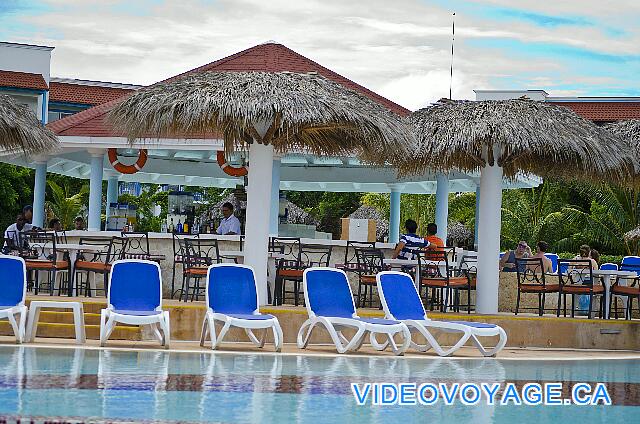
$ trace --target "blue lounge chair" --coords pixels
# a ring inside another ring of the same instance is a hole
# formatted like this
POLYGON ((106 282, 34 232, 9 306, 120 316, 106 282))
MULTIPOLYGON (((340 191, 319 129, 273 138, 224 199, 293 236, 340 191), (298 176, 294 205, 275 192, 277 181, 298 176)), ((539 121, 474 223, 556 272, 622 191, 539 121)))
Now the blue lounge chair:
POLYGON ((483 356, 494 356, 506 345, 507 337, 503 329, 497 325, 464 321, 435 321, 428 318, 412 278, 408 274, 392 271, 384 271, 376 275, 378 290, 385 313, 387 319, 393 319, 403 322, 412 331, 418 332, 427 340, 427 344, 420 345, 412 341, 411 347, 420 351, 427 351, 432 347, 439 356, 448 356, 454 353, 470 339, 483 356), (448 349, 444 349, 437 341, 435 337, 431 334, 430 329, 451 333, 460 333, 461 337, 456 344, 448 349), (478 337, 490 337, 499 335, 499 340, 494 348, 487 349, 479 342, 478 337))
POLYGON ((27 307, 25 306, 26 288, 27 284, 26 277, 26 267, 25 262, 21 257, 0 255, 0 319, 8 319, 15 335, 17 343, 23 343, 25 336, 25 332, 27 313, 27 307), (17 323, 15 315, 19 315, 19 319, 17 323))
POLYGON ((103 347, 115 327, 116 322, 134 325, 150 325, 156 337, 164 347, 168 349, 170 344, 170 332, 169 311, 162 311, 162 283, 160 266, 155 262, 145 260, 128 259, 115 261, 112 266, 109 278, 107 308, 101 310, 100 343, 103 347), (157 327, 161 327, 162 335, 157 327))
POLYGON ((242 328, 253 343, 259 347, 263 347, 268 329, 273 329, 275 350, 280 352, 283 342, 283 334, 277 318, 272 315, 259 313, 258 300, 254 270, 250 266, 226 263, 211 265, 208 270, 205 296, 208 307, 202 328, 200 345, 204 346, 207 336, 211 335, 212 349, 216 349, 232 326, 242 328), (215 333, 215 321, 220 321, 224 325, 217 336, 215 333), (256 329, 264 329, 262 336, 258 339, 252 331, 256 329))
POLYGON ((308 344, 312 331, 317 324, 322 324, 328 332, 339 353, 358 350, 362 345, 365 335, 369 333, 372 346, 380 351, 390 345, 396 355, 403 355, 409 345, 411 336, 408 327, 399 321, 386 319, 372 318, 361 318, 357 315, 353 299, 353 295, 345 272, 334 268, 314 267, 305 270, 303 276, 303 283, 306 306, 309 318, 305 321, 298 332, 297 343, 299 348, 304 349, 308 344), (352 339, 348 340, 341 332, 345 329, 352 329, 357 331, 352 339), (388 340, 384 344, 376 343, 375 334, 384 334, 388 340), (397 334, 402 334, 403 344, 398 347, 393 337, 397 334))

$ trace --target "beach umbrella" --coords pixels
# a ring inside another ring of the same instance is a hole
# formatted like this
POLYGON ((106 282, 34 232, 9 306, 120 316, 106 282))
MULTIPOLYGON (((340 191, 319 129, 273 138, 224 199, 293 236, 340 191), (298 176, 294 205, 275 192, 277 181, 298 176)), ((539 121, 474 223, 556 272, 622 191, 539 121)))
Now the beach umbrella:
POLYGON ((185 137, 222 138, 226 152, 248 148, 249 169, 248 173, 245 263, 253 266, 259 280, 261 303, 266 299, 266 271, 270 197, 274 152, 300 151, 320 155, 356 156, 371 164, 397 163, 415 151, 413 136, 406 122, 383 106, 363 95, 316 73, 266 72, 202 72, 160 83, 137 91, 117 105, 109 114, 109 122, 131 140, 164 137, 185 137))
POLYGON ((490 101, 457 101, 443 100, 429 107, 414 112, 409 118, 419 144, 419 154, 404 164, 401 169, 408 174, 430 168, 445 172, 454 169, 480 172, 480 193, 477 293, 477 311, 483 313, 496 313, 498 303, 498 265, 501 217, 501 189, 503 177, 513 177, 520 172, 573 180, 622 181, 631 175, 633 161, 628 146, 622 139, 576 114, 569 109, 550 103, 521 99, 490 101))
POLYGON ((17 103, 14 99, 7 95, 0 94, 0 150, 10 153, 42 153, 52 151, 59 147, 57 138, 53 132, 43 126, 36 116, 27 106, 17 103))

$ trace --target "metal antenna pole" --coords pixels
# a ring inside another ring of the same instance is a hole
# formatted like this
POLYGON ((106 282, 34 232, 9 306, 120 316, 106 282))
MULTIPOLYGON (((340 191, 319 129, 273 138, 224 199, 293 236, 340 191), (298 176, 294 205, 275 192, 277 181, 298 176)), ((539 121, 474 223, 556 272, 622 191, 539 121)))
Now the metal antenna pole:
POLYGON ((453 13, 452 24, 452 33, 451 54, 450 76, 450 80, 449 99, 452 100, 452 90, 453 68, 454 54, 455 32, 455 12, 453 13))

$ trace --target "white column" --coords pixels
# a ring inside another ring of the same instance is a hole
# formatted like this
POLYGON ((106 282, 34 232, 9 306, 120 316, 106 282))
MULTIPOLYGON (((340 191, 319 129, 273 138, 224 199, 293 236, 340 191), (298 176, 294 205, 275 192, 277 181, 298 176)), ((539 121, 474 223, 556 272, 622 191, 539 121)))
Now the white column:
POLYGON ((441 238, 446 245, 447 239, 448 209, 449 181, 448 176, 443 174, 437 174, 436 181, 437 181, 436 194, 436 201, 435 222, 438 228, 437 236, 441 238))
POLYGON ((253 142, 249 149, 249 168, 247 194, 247 205, 245 231, 245 250, 244 263, 252 267, 255 272, 259 301, 260 306, 267 304, 267 265, 270 218, 270 210, 272 175, 274 152, 273 145, 266 146, 253 142))
POLYGON ((480 220, 480 186, 478 185, 477 184, 476 189, 475 209, 474 240, 474 247, 477 252, 478 242, 478 232, 480 220))
POLYGON ((90 191, 89 196, 89 208, 88 225, 87 229, 90 231, 101 231, 102 190, 104 151, 88 151, 91 155, 90 191))
POLYGON ((389 184, 390 192, 390 206, 389 229, 389 243, 398 243, 399 239, 400 229, 400 217, 401 191, 403 186, 398 184, 389 184))
POLYGON ((33 197, 33 211, 32 224, 37 227, 44 228, 45 214, 45 201, 46 185, 47 163, 46 159, 38 159, 35 164, 35 175, 33 197))
POLYGON ((496 165, 491 167, 487 165, 481 169, 480 188, 481 195, 479 209, 480 220, 478 227, 478 240, 477 289, 477 312, 483 314, 493 314, 498 312, 499 269, 498 271, 500 242, 502 187, 502 168, 496 165))
POLYGON ((117 203, 118 199, 118 184, 119 173, 113 172, 107 172, 107 186, 106 209, 106 215, 107 220, 109 217, 109 205, 112 203, 117 203))
POLYGON ((270 228, 269 233, 274 236, 278 236, 279 212, 279 204, 280 184, 281 162, 280 157, 275 157, 273 161, 272 179, 271 188, 271 200, 270 207, 271 205, 270 216, 270 228))

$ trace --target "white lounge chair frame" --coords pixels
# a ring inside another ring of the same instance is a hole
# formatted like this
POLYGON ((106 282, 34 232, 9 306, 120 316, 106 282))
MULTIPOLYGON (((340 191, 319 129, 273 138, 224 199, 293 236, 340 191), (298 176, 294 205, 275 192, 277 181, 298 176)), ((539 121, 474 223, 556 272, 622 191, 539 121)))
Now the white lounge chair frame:
POLYGON ((160 276, 159 292, 159 306, 155 308, 156 314, 141 316, 116 313, 115 309, 111 303, 111 290, 109 290, 107 302, 107 308, 101 310, 100 333, 100 344, 103 348, 118 322, 133 325, 150 325, 156 338, 168 350, 170 346, 170 322, 169 311, 162 311, 162 280, 160 267, 158 263, 152 261, 135 259, 126 259, 114 261, 109 277, 109 288, 111 288, 111 282, 116 266, 121 263, 145 263, 156 267, 160 276), (158 326, 162 332, 159 331, 158 326))
POLYGON ((326 328, 339 354, 359 350, 364 341, 364 337, 369 333, 371 344, 378 350, 383 350, 390 345, 394 355, 403 355, 409 346, 411 339, 411 334, 406 325, 400 322, 396 324, 378 324, 362 321, 355 311, 351 318, 318 316, 312 310, 308 295, 307 284, 307 273, 320 270, 338 272, 343 275, 348 286, 353 310, 356 311, 353 295, 345 272, 339 269, 324 267, 312 267, 305 270, 303 274, 303 288, 307 312, 309 317, 300 327, 297 337, 297 347, 304 350, 309 342, 313 330, 319 323, 326 328), (341 332, 345 329, 356 329, 356 334, 349 340, 341 332), (388 340, 382 345, 376 342, 375 334, 384 334, 388 340), (402 333, 403 341, 399 347, 392 337, 398 333, 402 333))
MULTIPOLYGON (((14 260, 22 264, 23 276, 23 291, 21 301, 14 306, 6 308, 0 309, 0 319, 7 319, 12 327, 17 343, 21 343, 25 340, 27 315, 28 310, 25 304, 27 282, 26 281, 26 268, 25 261, 20 257, 8 255, 0 255, 4 259, 14 260), (18 321, 16 321, 16 315, 20 315, 18 321)), ((1 275, 0 278, 4 278, 1 275)))
MULTIPOLYGON (((223 267, 242 268, 250 270, 253 276, 254 286, 256 281, 255 277, 255 273, 252 267, 240 264, 223 263, 211 265, 208 270, 205 294, 205 305, 207 305, 207 310, 203 322, 200 341, 200 346, 204 347, 207 337, 210 336, 212 349, 215 350, 220 344, 228 331, 232 327, 236 327, 244 329, 251 342, 255 345, 260 348, 264 347, 268 330, 272 328, 274 339, 275 350, 280 353, 283 343, 283 333, 277 317, 257 320, 239 318, 230 316, 226 314, 213 311, 209 306, 209 281, 211 270, 218 267, 223 267), (222 325, 220 332, 216 334, 215 322, 220 322, 222 325), (253 330, 264 329, 259 339, 253 332, 253 330)), ((252 315, 261 315, 257 306, 252 315)), ((256 305, 259 305, 259 301, 256 288, 256 305)))
MULTIPOLYGON (((440 356, 450 356, 462 347, 469 339, 480 352, 484 356, 495 356, 499 351, 503 349, 507 341, 507 336, 505 332, 501 327, 496 325, 490 328, 480 328, 455 322, 439 321, 429 319, 425 310, 423 320, 400 320, 408 327, 411 332, 418 332, 426 339, 427 343, 423 345, 416 343, 411 339, 410 347, 424 353, 432 348, 440 356), (438 342, 430 330, 438 330, 447 333, 460 333, 460 338, 454 345, 447 349, 443 348, 438 342), (499 336, 497 344, 492 348, 487 348, 480 342, 479 337, 492 337, 499 336)), ((413 283, 413 279, 407 274, 395 271, 384 271, 376 275, 378 293, 387 319, 396 319, 389 309, 381 282, 381 276, 387 274, 403 275, 410 279, 413 283)), ((414 284, 413 285, 416 295, 419 299, 419 294, 414 284)), ((383 348, 385 344, 381 344, 375 348, 383 348)), ((372 344, 376 341, 372 339, 372 344)))

